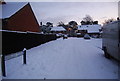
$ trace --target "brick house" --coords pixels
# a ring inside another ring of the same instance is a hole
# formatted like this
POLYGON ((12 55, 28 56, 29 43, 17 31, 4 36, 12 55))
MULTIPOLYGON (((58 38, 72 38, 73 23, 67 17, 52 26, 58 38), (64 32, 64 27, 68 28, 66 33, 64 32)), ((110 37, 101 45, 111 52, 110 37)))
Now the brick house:
POLYGON ((2 19, 2 29, 5 30, 17 31, 28 32, 26 31, 35 32, 40 32, 41 30, 39 26, 38 22, 35 16, 30 3, 26 2, 11 2, 5 3, 4 1, 4 4, 0 4, 1 7, 2 5, 2 16, 0 16, 0 19, 2 19))

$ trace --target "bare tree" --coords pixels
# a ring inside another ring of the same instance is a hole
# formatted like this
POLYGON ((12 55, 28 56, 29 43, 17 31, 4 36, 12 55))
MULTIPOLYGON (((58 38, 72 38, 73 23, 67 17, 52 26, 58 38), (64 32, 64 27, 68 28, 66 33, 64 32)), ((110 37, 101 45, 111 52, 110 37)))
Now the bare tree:
POLYGON ((65 25, 64 22, 60 21, 60 23, 59 21, 57 26, 64 26, 65 25))
POLYGON ((47 22, 46 25, 48 27, 53 27, 53 23, 49 22, 47 22))
POLYGON ((116 20, 117 19, 112 18, 105 20, 103 23, 103 25, 105 25, 116 20))
POLYGON ((87 16, 83 18, 83 21, 87 22, 88 21, 92 22, 93 20, 93 18, 89 15, 85 15, 87 16))
POLYGON ((81 25, 88 25, 97 24, 97 22, 94 22, 92 17, 90 15, 86 15, 81 22, 81 25))
POLYGON ((70 21, 68 24, 68 30, 69 36, 76 36, 77 34, 76 33, 77 28, 78 29, 77 25, 78 25, 76 21, 70 21))
POLYGON ((41 24, 41 28, 43 33, 50 33, 51 28, 52 30, 53 24, 54 23, 48 22, 45 24, 47 25, 42 25, 42 21, 41 24))
POLYGON ((78 29, 77 28, 77 24, 78 25, 76 21, 71 21, 68 23, 69 27, 70 27, 74 30, 78 29))

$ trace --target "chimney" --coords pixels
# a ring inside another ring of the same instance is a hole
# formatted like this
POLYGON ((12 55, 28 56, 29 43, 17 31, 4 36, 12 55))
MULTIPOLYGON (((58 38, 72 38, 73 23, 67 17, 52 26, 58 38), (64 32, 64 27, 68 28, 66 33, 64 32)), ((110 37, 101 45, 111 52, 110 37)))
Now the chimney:
POLYGON ((1 0, 0 3, 1 4, 5 4, 7 3, 3 0, 1 0))
POLYGON ((42 22, 40 22, 40 26, 42 26, 42 22))

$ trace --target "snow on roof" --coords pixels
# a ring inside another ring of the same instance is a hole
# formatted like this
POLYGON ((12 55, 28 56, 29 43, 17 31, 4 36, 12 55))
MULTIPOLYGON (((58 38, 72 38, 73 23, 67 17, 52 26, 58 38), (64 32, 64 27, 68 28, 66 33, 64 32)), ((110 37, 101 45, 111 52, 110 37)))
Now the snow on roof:
POLYGON ((27 4, 29 2, 9 2, 3 5, 0 5, 1 8, 2 6, 2 16, 0 16, 0 18, 4 19, 2 18, 8 18, 15 14, 17 12, 27 4))
POLYGON ((66 29, 61 26, 57 27, 52 27, 51 31, 66 31, 66 29))
POLYGON ((90 33, 98 33, 99 31, 100 28, 101 30, 101 25, 78 25, 78 30, 87 30, 89 34, 90 33))

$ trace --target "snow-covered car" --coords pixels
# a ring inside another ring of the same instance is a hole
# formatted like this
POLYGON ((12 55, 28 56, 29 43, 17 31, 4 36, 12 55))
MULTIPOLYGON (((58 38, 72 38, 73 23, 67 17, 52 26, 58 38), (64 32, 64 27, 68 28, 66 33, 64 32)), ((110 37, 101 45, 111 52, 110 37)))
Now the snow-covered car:
POLYGON ((67 39, 68 37, 68 35, 63 35, 63 39, 67 39))
POLYGON ((90 36, 87 34, 85 34, 84 37, 84 39, 90 39, 90 36))
POLYGON ((120 55, 119 51, 120 47, 120 35, 119 37, 120 33, 120 28, 119 23, 120 25, 120 20, 116 21, 115 21, 111 23, 107 23, 109 24, 103 26, 103 31, 102 38, 103 36, 102 43, 102 48, 104 52, 105 57, 107 58, 111 58, 112 57, 120 61, 120 55))
POLYGON ((81 37, 81 33, 77 33, 77 37, 81 37))

